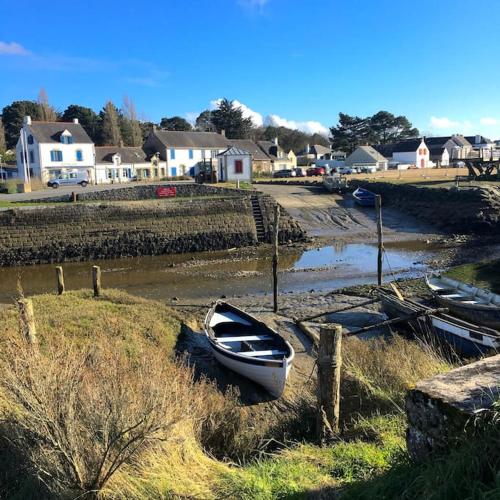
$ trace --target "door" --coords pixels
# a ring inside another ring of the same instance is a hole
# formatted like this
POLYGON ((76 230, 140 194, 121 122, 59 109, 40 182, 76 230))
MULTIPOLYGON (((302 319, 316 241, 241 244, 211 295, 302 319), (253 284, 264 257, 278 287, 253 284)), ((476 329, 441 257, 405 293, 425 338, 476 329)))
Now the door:
POLYGON ((421 163, 420 166, 421 168, 425 168, 425 159, 421 159, 421 163))

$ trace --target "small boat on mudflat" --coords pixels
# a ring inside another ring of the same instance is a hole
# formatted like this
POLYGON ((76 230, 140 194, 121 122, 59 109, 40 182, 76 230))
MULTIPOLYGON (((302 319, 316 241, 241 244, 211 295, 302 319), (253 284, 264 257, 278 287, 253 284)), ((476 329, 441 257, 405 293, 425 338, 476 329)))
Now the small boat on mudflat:
MULTIPOLYGON (((464 356, 477 356, 493 349, 500 349, 500 332, 489 328, 468 322, 445 313, 435 313, 412 320, 408 324, 414 332, 424 334, 431 332, 437 339, 444 340, 464 356)), ((430 311, 431 306, 409 299, 402 300, 395 295, 388 293, 380 292, 383 309, 390 317, 398 317, 418 312, 430 311)))
POLYGON ((368 190, 358 187, 353 193, 353 197, 356 203, 361 206, 366 207, 375 207, 376 194, 368 190))
POLYGON ((264 387, 271 394, 276 397, 280 397, 283 392, 295 353, 290 343, 285 340, 275 331, 253 316, 226 302, 217 301, 208 312, 205 321, 205 332, 215 357, 223 365, 264 387))
POLYGON ((463 319, 474 323, 484 325, 496 329, 500 329, 500 296, 490 291, 479 288, 450 278, 438 276, 439 277, 426 278, 426 283, 428 287, 432 292, 437 302, 444 307, 448 307, 449 311, 463 319))

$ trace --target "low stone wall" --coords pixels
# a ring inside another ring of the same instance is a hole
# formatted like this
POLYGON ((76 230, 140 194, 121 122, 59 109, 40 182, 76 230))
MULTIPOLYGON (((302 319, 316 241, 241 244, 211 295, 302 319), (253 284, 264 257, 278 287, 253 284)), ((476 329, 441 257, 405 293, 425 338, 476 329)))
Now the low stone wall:
POLYGON ((496 355, 423 381, 408 393, 406 400, 406 409, 408 420, 407 443, 410 454, 417 459, 422 459, 432 452, 439 452, 457 444, 484 427, 492 413, 492 406, 500 397, 500 355, 496 355))
MULTIPOLYGON (((179 199, 104 203, 64 203, 50 206, 28 207, 0 212, 0 266, 6 266, 113 258, 217 250, 254 245, 258 243, 250 196, 232 196, 227 198, 179 199)), ((296 222, 285 213, 280 222, 280 242, 303 240, 305 235, 296 222)), ((275 202, 270 199, 263 201, 265 207, 275 202)), ((267 232, 269 223, 266 218, 265 225, 267 232)))
POLYGON ((425 187, 403 184, 395 184, 380 182, 372 182, 354 181, 351 185, 363 187, 381 195, 383 204, 393 206, 452 233, 469 234, 490 234, 500 229, 500 189, 491 186, 477 187, 462 187, 458 190, 454 189, 425 187))

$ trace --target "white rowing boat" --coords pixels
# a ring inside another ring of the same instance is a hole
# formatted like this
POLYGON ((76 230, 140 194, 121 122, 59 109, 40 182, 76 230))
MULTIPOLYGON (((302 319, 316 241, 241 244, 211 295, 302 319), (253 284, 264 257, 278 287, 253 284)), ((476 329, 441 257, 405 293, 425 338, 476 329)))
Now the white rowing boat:
POLYGON ((264 387, 269 393, 276 397, 280 397, 284 390, 294 356, 294 351, 290 343, 285 340, 275 331, 265 324, 249 314, 234 306, 225 302, 218 301, 210 309, 205 320, 205 331, 215 357, 223 365, 264 387))

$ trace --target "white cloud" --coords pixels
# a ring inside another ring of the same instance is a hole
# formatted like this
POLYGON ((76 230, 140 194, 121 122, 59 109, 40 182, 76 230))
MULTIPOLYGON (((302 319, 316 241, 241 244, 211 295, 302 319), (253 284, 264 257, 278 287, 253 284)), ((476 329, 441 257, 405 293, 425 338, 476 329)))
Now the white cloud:
POLYGON ((21 45, 15 42, 9 42, 11 43, 0 41, 0 55, 8 55, 21 56, 25 56, 31 53, 21 45))
POLYGON ((308 134, 312 134, 316 133, 321 135, 328 136, 329 132, 328 128, 323 125, 317 121, 299 121, 299 122, 280 117, 281 116, 270 114, 266 119, 266 124, 277 127, 283 126, 292 129, 299 130, 308 134))
POLYGON ((238 4, 243 7, 249 9, 251 9, 262 10, 269 1, 270 0, 238 0, 238 4))
POLYGON ((480 122, 482 125, 491 126, 499 125, 500 124, 500 120, 490 117, 484 117, 480 119, 480 122))
MULTIPOLYGON (((259 127, 264 125, 264 119, 262 115, 237 100, 234 100, 233 103, 235 106, 241 108, 244 118, 250 118, 255 126, 259 127)), ((216 109, 219 105, 223 98, 218 98, 220 99, 212 100, 210 104, 212 109, 216 109)))
POLYGON ((446 117, 436 117, 432 116, 430 120, 429 126, 431 129, 446 130, 462 131, 469 130, 472 126, 471 122, 466 120, 464 121, 460 121, 452 120, 446 117))

